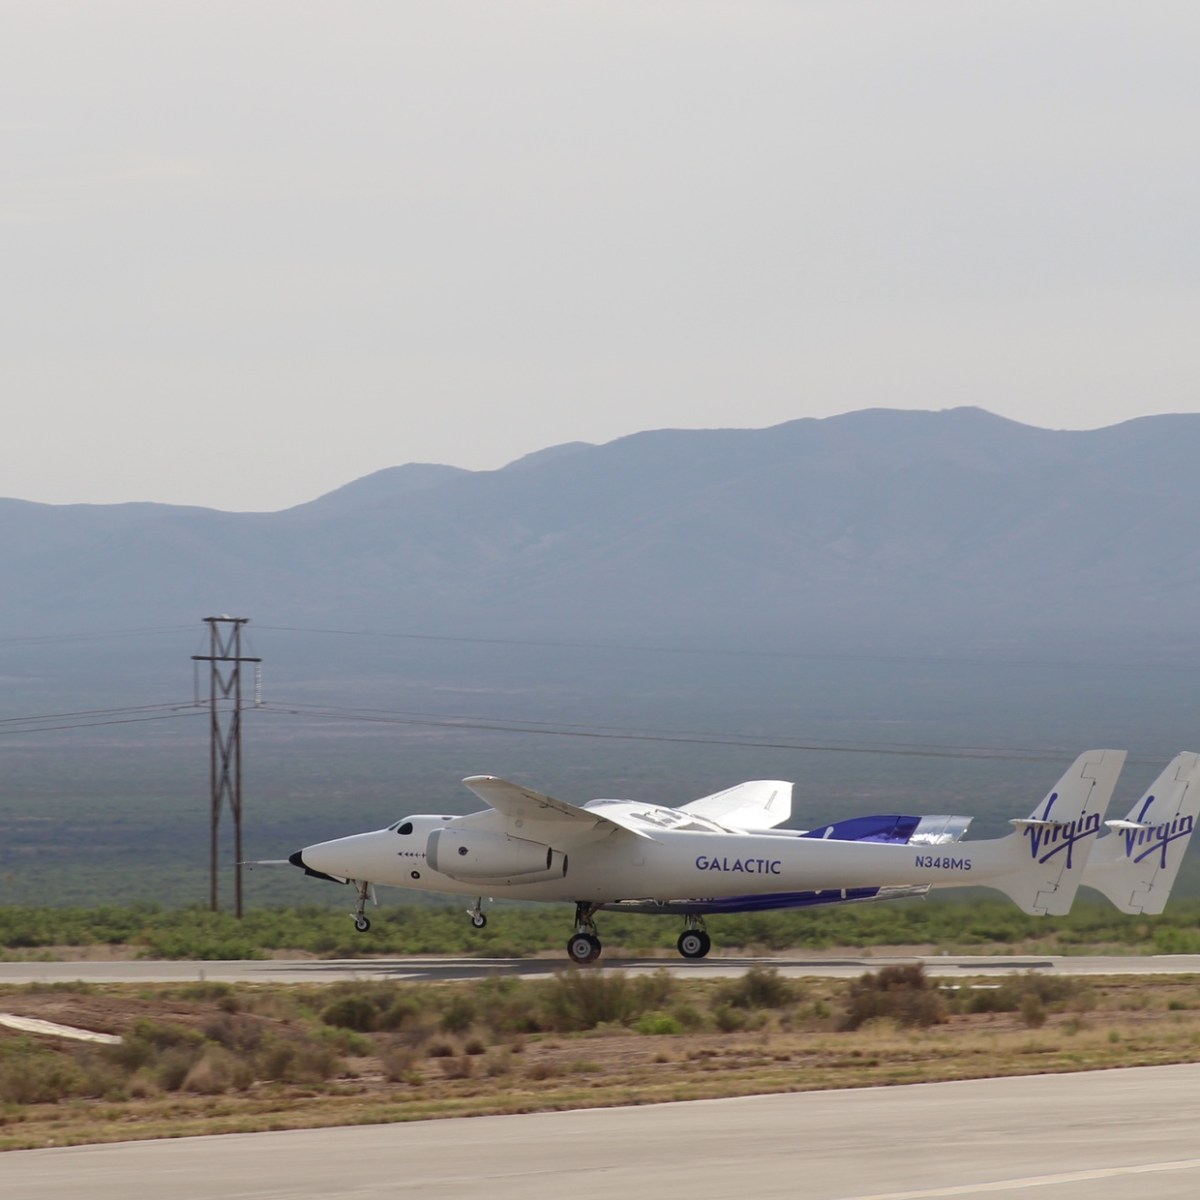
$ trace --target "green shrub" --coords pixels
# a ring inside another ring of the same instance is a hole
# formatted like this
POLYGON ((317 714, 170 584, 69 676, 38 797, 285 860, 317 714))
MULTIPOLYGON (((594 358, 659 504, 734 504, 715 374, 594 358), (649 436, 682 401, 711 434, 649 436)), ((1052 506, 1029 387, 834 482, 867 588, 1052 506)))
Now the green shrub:
POLYGON ((753 966, 740 977, 725 981, 716 989, 716 1003, 744 1009, 778 1009, 793 1003, 797 997, 797 988, 774 968, 753 966))
POLYGON ((365 1034, 351 1029, 334 1026, 327 1026, 313 1030, 308 1040, 312 1044, 328 1048, 336 1055, 364 1056, 373 1053, 375 1048, 373 1040, 365 1034))
MULTIPOLYGON (((147 1019, 139 1019, 118 1043, 103 1047, 101 1054, 110 1062, 131 1073, 142 1067, 153 1067, 155 1076, 162 1078, 162 1059, 168 1055, 173 1063, 183 1063, 183 1075, 197 1054, 205 1039, 202 1034, 182 1026, 163 1023, 147 1019)), ((173 1082, 162 1085, 168 1090, 175 1090, 183 1078, 169 1068, 165 1076, 173 1082)))
POLYGON ((682 1029, 690 1032, 702 1028, 705 1023, 705 1016, 699 1009, 688 1003, 682 1002, 674 1005, 669 1011, 674 1020, 680 1025, 682 1029))
POLYGON ((395 1031, 412 1025, 422 1012, 422 1006, 412 994, 400 994, 395 997, 385 1010, 376 1015, 375 1028, 382 1031, 395 1031))
POLYGON ((161 1088, 166 1091, 179 1091, 183 1086, 192 1068, 202 1055, 203 1050, 201 1045, 177 1045, 160 1054, 152 1065, 152 1073, 161 1088))
POLYGON ((845 1030, 857 1029, 867 1022, 882 1017, 895 1021, 900 1027, 927 1027, 945 1021, 947 1008, 944 997, 929 982, 921 964, 886 966, 876 973, 868 973, 852 983, 847 991, 846 1006, 840 1027, 845 1030))
POLYGON ((334 1076, 339 1069, 340 1061, 335 1049, 331 1046, 309 1041, 302 1041, 297 1044, 294 1055, 289 1066, 287 1081, 299 1084, 321 1082, 334 1076))
POLYGON ((469 996, 459 994, 453 997, 440 1019, 440 1027, 444 1032, 455 1033, 461 1033, 469 1029, 476 1019, 476 1008, 469 996))
POLYGON ((663 1012, 648 1012, 642 1014, 638 1020, 635 1027, 638 1033, 646 1035, 674 1035, 684 1032, 684 1028, 677 1018, 672 1014, 663 1012))
POLYGON ((88 1094, 84 1075, 74 1062, 40 1047, 31 1039, 20 1038, 0 1045, 0 1103, 11 1104, 49 1103, 74 1096, 88 1094))
POLYGON ((1090 1009, 1093 999, 1091 991, 1082 981, 1074 977, 1026 972, 1020 975, 1010 976, 997 986, 972 989, 958 1000, 959 1006, 972 1013, 997 1012, 1021 1012, 1028 998, 1032 997, 1045 1009, 1063 1009, 1069 1005, 1078 1010, 1090 1009))
POLYGON ((376 1005, 364 995, 346 995, 332 1002, 321 1011, 320 1018, 324 1024, 359 1031, 368 1031, 374 1028, 378 1013, 376 1005))
POLYGON ((542 1015, 539 986, 514 978, 495 978, 481 981, 474 987, 479 1009, 479 1021, 496 1037, 542 1032, 546 1026, 542 1015))
POLYGON ((245 1090, 253 1083, 254 1073, 250 1064, 222 1047, 214 1044, 209 1044, 203 1049, 191 1066, 182 1082, 180 1090, 203 1095, 216 1095, 232 1090, 245 1090))
POLYGON ((410 1080, 418 1060, 416 1052, 411 1048, 400 1045, 391 1045, 380 1054, 383 1076, 389 1082, 398 1082, 410 1080))
POLYGON ((652 973, 636 977, 632 982, 637 1005, 644 1009, 666 1009, 678 992, 678 982, 665 970, 660 968, 652 973))
POLYGON ((203 1027, 204 1036, 209 1040, 236 1054, 247 1055, 254 1053, 260 1047, 264 1034, 264 1028, 261 1022, 250 1018, 245 1018, 222 1013, 208 1020, 203 1027))
POLYGON ((1022 997, 1019 1010, 1022 1021, 1027 1027, 1034 1028, 1040 1027, 1045 1023, 1047 1016, 1045 1005, 1036 992, 1029 991, 1022 997))
POLYGON ((715 1005, 713 1012, 714 1023, 719 1031, 725 1033, 736 1032, 745 1028, 748 1020, 747 1013, 744 1009, 737 1009, 726 1003, 715 1005))
POLYGON ((257 1073, 261 1079, 284 1081, 289 1078, 297 1053, 296 1043, 281 1039, 268 1042, 256 1057, 255 1065, 257 1073))
POLYGON ((541 998, 547 1028, 560 1032, 586 1031, 602 1024, 627 1024, 635 1014, 637 1007, 636 995, 625 976, 618 972, 583 971, 573 969, 558 974, 542 987, 541 998))

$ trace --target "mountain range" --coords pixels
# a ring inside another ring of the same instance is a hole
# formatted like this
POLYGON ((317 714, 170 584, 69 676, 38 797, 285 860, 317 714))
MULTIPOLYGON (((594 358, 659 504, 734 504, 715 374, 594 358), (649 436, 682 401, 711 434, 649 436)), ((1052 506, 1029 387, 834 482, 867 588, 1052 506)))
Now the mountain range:
POLYGON ((11 637, 159 626, 226 612, 280 625, 400 630, 438 636, 718 640, 763 647, 913 636, 985 639, 1143 632, 1189 637, 1200 607, 1200 414, 1151 416, 1093 431, 1055 431, 1023 425, 972 407, 937 411, 866 410, 826 419, 800 419, 766 429, 664 430, 639 433, 602 445, 571 443, 538 452, 492 472, 416 463, 382 470, 300 506, 273 513, 239 513, 147 503, 57 506, 0 499, 0 608, 11 637))
MULTIPOLYGON (((755 430, 649 431, 602 445, 558 445, 488 473, 424 464, 397 465, 281 513, 239 513, 151 504, 55 506, 0 499, 0 725, 6 834, 0 841, 0 903, 65 896, 204 896, 208 848, 209 682, 204 617, 249 617, 247 653, 263 657, 263 701, 247 711, 248 854, 265 858, 414 811, 465 812, 464 774, 498 773, 579 802, 604 794, 677 804, 748 778, 796 779, 799 819, 830 819, 865 812, 967 812, 994 834, 1082 748, 1112 744, 1132 751, 1120 803, 1130 802, 1171 753, 1196 745, 1192 672, 1200 598, 1200 415, 1154 416, 1088 432, 1046 431, 962 407, 939 412, 873 410, 755 430)), ((256 885, 308 892, 294 879, 256 885)))

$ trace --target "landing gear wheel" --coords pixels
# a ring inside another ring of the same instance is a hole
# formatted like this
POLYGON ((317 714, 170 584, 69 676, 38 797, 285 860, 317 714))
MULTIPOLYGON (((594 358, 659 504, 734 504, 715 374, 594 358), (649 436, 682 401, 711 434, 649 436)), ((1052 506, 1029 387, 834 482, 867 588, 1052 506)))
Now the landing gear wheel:
POLYGON ((485 928, 487 924, 487 918, 483 911, 483 896, 477 898, 472 906, 465 911, 471 920, 472 925, 476 930, 485 928))
POLYGON ((577 933, 571 937, 567 944, 567 952, 570 958, 576 963, 582 965, 593 962, 600 957, 602 947, 599 938, 589 933, 577 933))
POLYGON ((699 930, 685 930, 678 939, 677 946, 679 953, 684 957, 690 959, 702 959, 708 954, 711 947, 711 939, 706 932, 699 930))
POLYGON ((356 882, 357 901, 353 917, 355 927, 358 932, 363 933, 367 932, 371 927, 369 919, 365 915, 365 907, 368 899, 374 899, 370 882, 365 880, 356 882))

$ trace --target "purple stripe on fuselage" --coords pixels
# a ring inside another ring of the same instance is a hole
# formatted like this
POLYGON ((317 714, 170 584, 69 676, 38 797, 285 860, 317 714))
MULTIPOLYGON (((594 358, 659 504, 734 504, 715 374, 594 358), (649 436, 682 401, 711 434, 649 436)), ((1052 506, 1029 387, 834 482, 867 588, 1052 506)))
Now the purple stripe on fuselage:
POLYGON ((837 890, 766 894, 687 901, 686 906, 689 911, 706 914, 746 912, 819 906, 853 900, 875 899, 881 889, 876 887, 837 890))

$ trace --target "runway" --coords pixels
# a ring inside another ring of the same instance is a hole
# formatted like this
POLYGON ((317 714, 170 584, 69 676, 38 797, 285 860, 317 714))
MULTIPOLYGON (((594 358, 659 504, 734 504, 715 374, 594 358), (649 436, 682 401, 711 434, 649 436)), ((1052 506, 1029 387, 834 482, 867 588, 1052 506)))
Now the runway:
MULTIPOLYGON (((501 975, 537 978, 567 969, 571 963, 564 957, 529 959, 460 958, 433 956, 331 960, 317 959, 285 959, 224 961, 144 960, 97 962, 0 962, 0 983, 22 984, 79 981, 94 983, 147 983, 207 981, 246 983, 331 983, 366 979, 421 982, 463 980, 501 975)), ((1122 974, 1200 974, 1200 955, 1126 956, 963 956, 900 957, 866 954, 859 956, 792 956, 757 958, 715 956, 700 961, 675 958, 604 958, 598 967, 638 974, 665 969, 680 979, 723 978, 742 974, 752 966, 772 967, 785 976, 851 978, 892 963, 923 962, 928 975, 944 978, 1032 971, 1071 975, 1122 974)))
POLYGON ((608 1109, 13 1152, 0 1156, 0 1195, 45 1200, 125 1200, 130 1195, 169 1196, 174 1200, 372 1200, 419 1195, 424 1200, 562 1200, 607 1200, 613 1197, 702 1200, 774 1200, 931 1200, 942 1197, 1006 1196, 1044 1200, 1124 1200, 1137 1193, 1163 1200, 1191 1200, 1200 1193, 1200 1145, 1194 1127, 1200 1092, 1200 1063, 1070 1075, 1013 1078, 608 1109))

